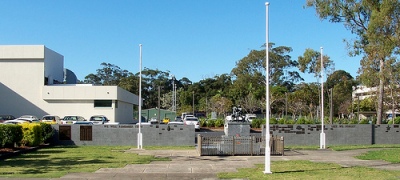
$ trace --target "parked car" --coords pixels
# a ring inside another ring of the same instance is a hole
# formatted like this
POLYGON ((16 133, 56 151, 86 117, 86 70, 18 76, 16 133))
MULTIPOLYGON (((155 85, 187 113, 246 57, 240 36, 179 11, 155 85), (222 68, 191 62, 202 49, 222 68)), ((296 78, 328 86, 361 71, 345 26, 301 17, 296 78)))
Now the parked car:
POLYGON ((19 119, 16 119, 12 120, 7 120, 2 123, 5 124, 20 124, 27 123, 31 123, 31 121, 27 120, 19 119))
POLYGON ((177 116, 175 119, 175 121, 178 121, 183 122, 183 121, 181 117, 182 116, 177 116))
POLYGON ((0 123, 2 123, 7 120, 11 120, 16 119, 14 116, 10 115, 0 115, 0 123))
POLYGON ((30 115, 25 115, 21 116, 15 120, 26 120, 32 122, 30 123, 35 122, 39 122, 39 120, 36 116, 30 115))
POLYGON ((181 121, 171 121, 167 124, 170 125, 183 125, 185 124, 181 121))
POLYGON ((164 118, 162 122, 165 124, 168 124, 170 122, 170 118, 166 117, 167 118, 164 118))
POLYGON ((91 116, 89 120, 91 122, 94 124, 105 124, 109 122, 110 121, 106 116, 102 115, 93 115, 95 116, 91 116))
POLYGON ((42 117, 40 121, 41 122, 54 123, 59 124, 60 122, 60 117, 55 115, 46 115, 42 117))
POLYGON ((187 125, 193 125, 195 126, 195 130, 200 130, 200 124, 198 118, 194 117, 185 117, 184 124, 187 125))
POLYGON ((87 121, 84 117, 80 116, 76 116, 74 115, 72 116, 64 116, 64 117, 61 122, 61 124, 74 124, 78 121, 87 121))

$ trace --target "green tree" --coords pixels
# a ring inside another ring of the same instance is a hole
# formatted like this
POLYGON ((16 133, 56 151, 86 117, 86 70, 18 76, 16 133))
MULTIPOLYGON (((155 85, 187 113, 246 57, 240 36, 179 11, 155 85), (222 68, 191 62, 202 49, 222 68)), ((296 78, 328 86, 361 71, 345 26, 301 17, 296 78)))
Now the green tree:
POLYGON ((370 0, 307 0, 307 7, 315 7, 317 13, 321 19, 327 19, 334 23, 343 23, 345 27, 349 29, 353 34, 357 35, 357 39, 350 43, 353 51, 350 53, 353 55, 363 55, 361 62, 361 67, 359 70, 361 83, 370 87, 378 86, 377 107, 377 124, 381 124, 383 115, 383 104, 384 88, 387 77, 385 73, 385 61, 392 58, 393 54, 399 54, 400 40, 399 34, 400 8, 400 2, 397 0, 386 0, 382 1, 370 0))
MULTIPOLYGON (((299 56, 298 59, 298 63, 299 70, 303 73, 313 73, 315 78, 320 76, 321 68, 321 53, 312 49, 307 48, 303 54, 303 56, 299 56)), ((331 66, 334 66, 332 61, 331 61, 329 56, 324 55, 323 57, 323 61, 324 69, 325 70, 329 69, 331 66)))
POLYGON ((332 90, 333 90, 333 96, 331 99, 333 100, 332 105, 333 103, 333 114, 338 117, 340 115, 347 115, 351 112, 347 111, 352 108, 348 107, 351 106, 352 100, 352 90, 353 86, 357 85, 357 83, 349 73, 343 70, 337 70, 327 77, 326 84, 327 89, 332 90))

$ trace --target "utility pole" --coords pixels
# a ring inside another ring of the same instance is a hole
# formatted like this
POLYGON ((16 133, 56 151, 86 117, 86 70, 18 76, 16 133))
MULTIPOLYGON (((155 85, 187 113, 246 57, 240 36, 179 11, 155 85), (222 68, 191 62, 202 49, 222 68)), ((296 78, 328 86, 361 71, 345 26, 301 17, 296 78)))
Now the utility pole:
POLYGON ((192 91, 193 96, 192 99, 193 113, 193 117, 195 114, 194 101, 194 91, 192 91))
POLYGON ((333 88, 331 88, 330 91, 330 119, 329 117, 330 120, 330 124, 332 124, 333 118, 333 88))
POLYGON ((158 123, 160 124, 161 121, 160 116, 160 96, 161 86, 158 86, 158 123))

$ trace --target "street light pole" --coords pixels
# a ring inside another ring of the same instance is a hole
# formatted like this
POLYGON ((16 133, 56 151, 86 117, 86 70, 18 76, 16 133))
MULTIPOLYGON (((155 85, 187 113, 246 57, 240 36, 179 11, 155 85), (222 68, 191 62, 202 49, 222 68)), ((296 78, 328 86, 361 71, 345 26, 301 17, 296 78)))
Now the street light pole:
POLYGON ((271 165, 270 148, 270 128, 269 124, 270 116, 269 94, 269 36, 268 31, 269 27, 268 16, 268 12, 269 2, 265 2, 266 10, 266 68, 265 72, 266 93, 266 117, 265 142, 266 147, 265 148, 265 167, 264 174, 272 174, 270 166, 271 165))
POLYGON ((325 149, 325 141, 324 124, 324 106, 323 89, 324 89, 323 85, 324 73, 323 56, 323 47, 320 47, 321 53, 321 71, 320 69, 321 75, 321 122, 322 122, 320 138, 320 149, 325 149))
POLYGON ((161 86, 158 86, 158 124, 162 123, 161 122, 160 115, 160 96, 161 86))
POLYGON ((142 114, 141 116, 142 106, 141 88, 142 80, 142 44, 139 44, 140 52, 139 69, 140 67, 139 74, 139 106, 139 131, 137 137, 138 149, 142 149, 143 145, 142 146, 142 141, 141 124, 141 120, 142 114))
POLYGON ((193 117, 195 114, 194 101, 194 91, 192 91, 193 96, 192 97, 192 101, 193 113, 193 117))

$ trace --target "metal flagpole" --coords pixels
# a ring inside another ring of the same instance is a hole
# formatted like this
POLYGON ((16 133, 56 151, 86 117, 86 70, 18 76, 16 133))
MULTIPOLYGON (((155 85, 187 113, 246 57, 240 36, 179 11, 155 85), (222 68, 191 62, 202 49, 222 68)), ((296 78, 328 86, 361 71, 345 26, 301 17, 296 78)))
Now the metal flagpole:
POLYGON ((321 85, 321 117, 322 126, 321 127, 320 142, 320 149, 325 149, 325 141, 324 124, 324 107, 323 88, 324 72, 323 55, 323 47, 320 47, 321 53, 321 85))
POLYGON ((143 147, 142 140, 141 125, 142 117, 141 119, 142 103, 141 91, 142 77, 142 44, 139 44, 140 50, 140 61, 139 65, 140 69, 139 78, 139 129, 137 143, 138 141, 138 149, 142 149, 143 147))
POLYGON ((271 162, 270 151, 270 125, 269 127, 270 113, 269 94, 269 35, 268 31, 269 27, 268 20, 268 12, 269 2, 265 2, 266 10, 266 74, 265 72, 266 80, 266 117, 265 142, 266 145, 265 150, 265 167, 264 174, 272 174, 270 166, 271 162))

